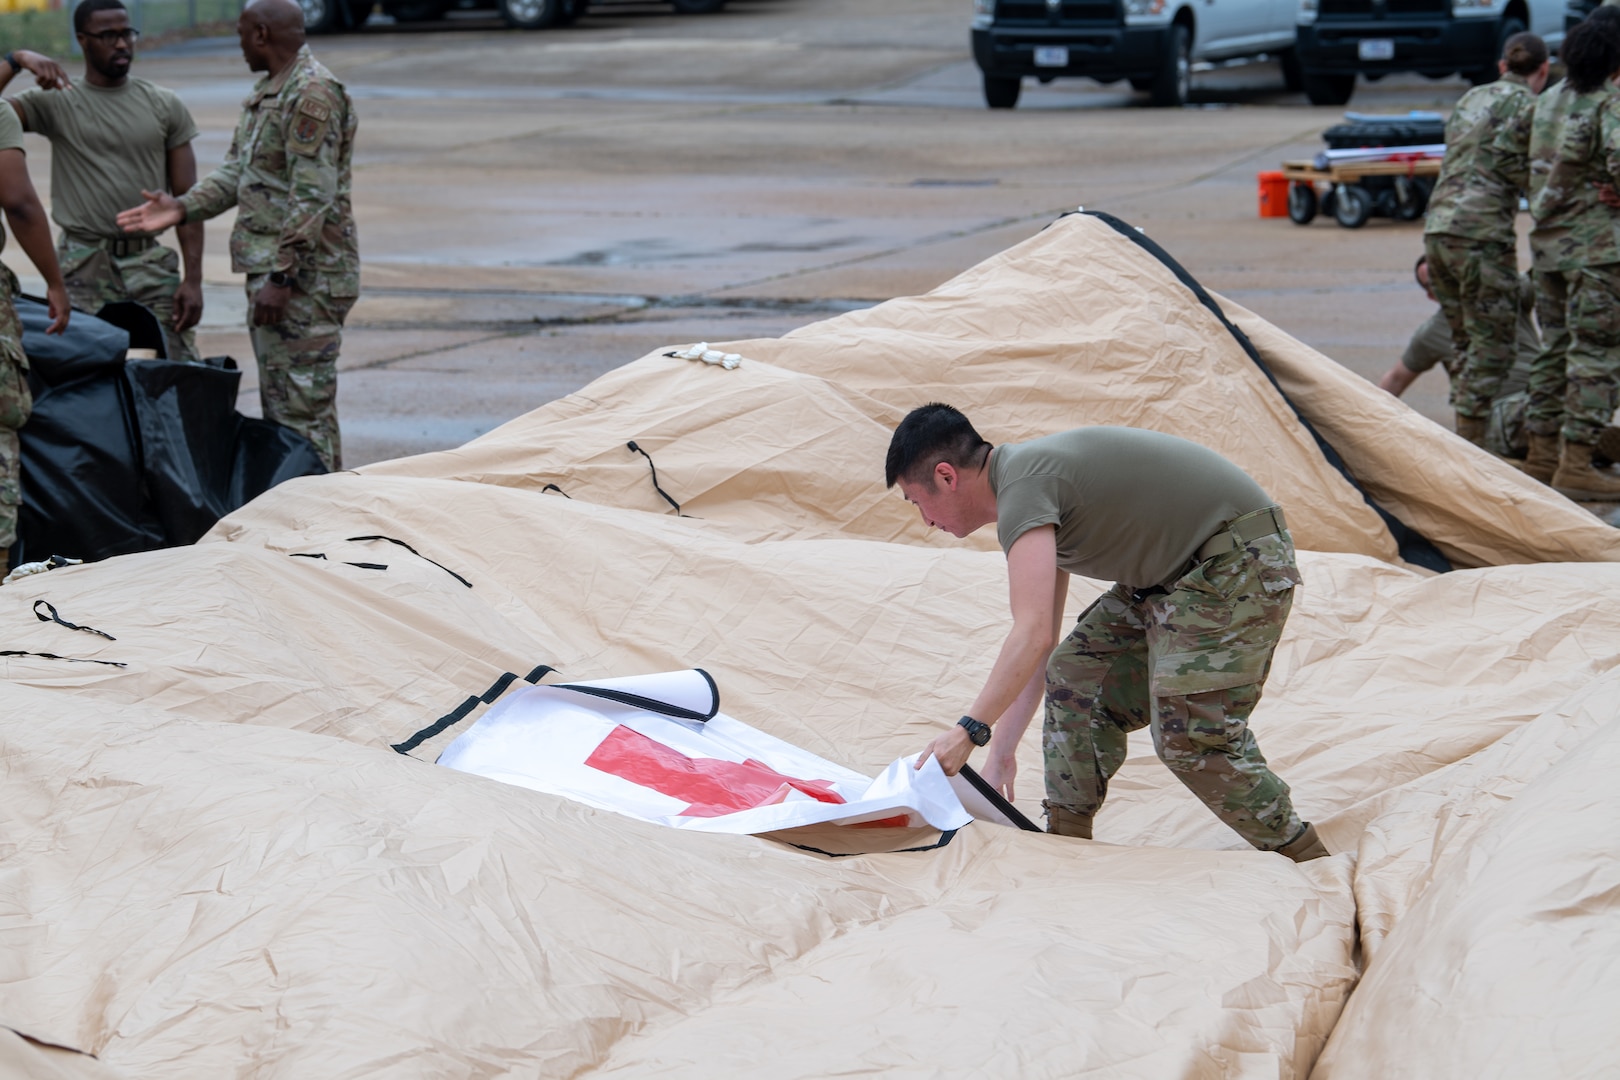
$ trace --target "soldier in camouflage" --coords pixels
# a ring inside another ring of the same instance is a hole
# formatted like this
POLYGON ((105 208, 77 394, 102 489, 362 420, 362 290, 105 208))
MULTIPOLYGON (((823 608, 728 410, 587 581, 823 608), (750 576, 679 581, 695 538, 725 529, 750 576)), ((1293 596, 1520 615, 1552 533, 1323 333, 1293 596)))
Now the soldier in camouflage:
POLYGON ((1461 363, 1450 390, 1459 435, 1483 446, 1491 407, 1514 360, 1518 317, 1518 262, 1514 223, 1522 190, 1526 187, 1531 115, 1548 75, 1548 50, 1543 40, 1532 34, 1520 32, 1505 43, 1498 81, 1469 91, 1459 101, 1446 127, 1446 157, 1428 207, 1425 241, 1431 286, 1447 321, 1461 363))
POLYGON ((958 773, 976 745, 991 747, 983 778, 1012 799, 1018 744, 1042 698, 1047 700, 1043 744, 1049 832, 1089 839, 1109 781, 1125 761, 1128 733, 1148 727, 1158 756, 1193 794, 1249 844, 1303 862, 1329 853, 1295 810, 1289 787, 1269 767, 1249 726, 1300 579, 1281 509, 1240 469, 1204 447, 1170 435, 1128 428, 1089 428, 994 448, 950 405, 930 404, 908 413, 891 440, 884 473, 931 525, 962 537, 993 521, 1007 559, 1013 627, 968 714, 924 748, 916 767, 933 757, 948 775, 958 773), (1117 582, 1084 612, 1071 633, 1059 643, 1070 572, 1117 582))
POLYGON ((1594 466, 1592 458, 1600 433, 1611 421, 1620 402, 1620 223, 1613 186, 1620 182, 1620 100, 1611 81, 1620 73, 1620 9, 1606 6, 1569 31, 1560 54, 1569 74, 1541 97, 1535 108, 1530 146, 1530 209, 1535 222, 1530 238, 1538 291, 1537 311, 1545 347, 1532 366, 1526 424, 1530 433, 1530 452, 1524 470, 1574 500, 1620 499, 1620 474, 1594 466))
MULTIPOLYGON (((19 292, 15 275, 0 263, 0 577, 9 565, 11 548, 15 544, 18 513, 21 503, 19 430, 26 422, 33 407, 27 379, 28 362, 22 346, 22 332, 12 298, 19 292)), ((59 334, 67 327, 70 315, 69 299, 51 242, 48 220, 31 182, 26 165, 21 124, 9 109, 0 108, 0 207, 22 247, 46 281, 48 310, 53 320, 46 332, 59 334)))
POLYGON ((237 22, 242 51, 252 70, 265 73, 246 102, 225 163, 181 198, 148 191, 146 204, 119 214, 119 224, 128 231, 154 232, 171 225, 201 220, 239 208, 230 243, 234 270, 245 274, 252 338, 258 362, 263 414, 311 438, 329 469, 341 469, 341 444, 336 408, 336 369, 343 323, 359 293, 359 257, 351 201, 351 162, 357 121, 345 87, 313 57, 305 43, 301 9, 293 0, 250 0, 237 22))

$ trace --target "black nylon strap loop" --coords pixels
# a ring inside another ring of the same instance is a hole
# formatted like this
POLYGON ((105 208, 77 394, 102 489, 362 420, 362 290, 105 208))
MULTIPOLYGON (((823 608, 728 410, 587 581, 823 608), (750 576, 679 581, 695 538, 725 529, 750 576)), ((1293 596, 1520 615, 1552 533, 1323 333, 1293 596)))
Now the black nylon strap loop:
POLYGON ((29 656, 61 661, 83 663, 90 663, 121 668, 127 668, 127 663, 68 657, 50 653, 19 650, 0 650, 0 657, 25 657, 29 656))
POLYGON ((54 622, 71 630, 86 632, 99 636, 110 641, 117 640, 114 636, 105 632, 88 626, 71 623, 62 618, 55 607, 47 601, 41 599, 35 601, 33 608, 34 613, 40 622, 54 622), (48 614, 39 610, 43 606, 48 614))
MULTIPOLYGON (((515 673, 505 672, 483 694, 469 697, 453 710, 398 744, 392 744, 391 748, 401 754, 407 754, 425 742, 458 723, 473 711, 480 704, 494 703, 518 677, 515 673)), ((542 664, 523 677, 524 682, 536 684, 546 674, 554 670, 551 666, 542 664)))
POLYGON ((678 515, 682 517, 681 507, 659 484, 655 465, 651 456, 634 441, 629 441, 626 446, 630 451, 640 454, 648 461, 651 472, 653 486, 659 495, 674 508, 678 515))
MULTIPOLYGON (((370 535, 347 538, 347 542, 384 541, 392 543, 404 548, 412 554, 434 565, 449 574, 469 589, 473 588, 473 584, 461 575, 434 560, 423 555, 413 547, 404 541, 391 537, 380 535, 370 535)), ((363 564, 370 568, 375 568, 379 564, 363 564)))

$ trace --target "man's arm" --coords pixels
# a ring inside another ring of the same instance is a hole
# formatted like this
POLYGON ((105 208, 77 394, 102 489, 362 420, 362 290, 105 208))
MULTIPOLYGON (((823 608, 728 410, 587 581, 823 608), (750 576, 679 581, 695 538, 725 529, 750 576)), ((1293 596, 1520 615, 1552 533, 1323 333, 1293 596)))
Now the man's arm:
MULTIPOLYGON (((1040 705, 1045 692, 1046 664, 1038 666, 1024 689, 1010 707, 993 724, 993 736, 989 748, 988 758, 980 773, 986 781, 1010 801, 1015 799, 1014 786, 1017 747, 1040 705)), ((1063 619, 1069 584, 1069 573, 1057 569, 1054 574, 1053 595, 1053 642, 1061 640, 1063 619)))
POLYGON ((0 203, 11 229, 25 252, 46 281, 48 309, 52 322, 46 333, 59 334, 67 327, 71 308, 57 260, 46 214, 29 177, 24 152, 18 149, 2 149, 0 153, 0 203))
MULTIPOLYGON (((1058 616, 1054 616, 1056 581, 1055 527, 1048 525, 1031 529, 1017 539, 1007 554, 1009 594, 1014 626, 1002 646, 988 680, 968 711, 974 718, 993 725, 1030 691, 1055 645, 1058 616)), ((936 737, 918 758, 918 769, 932 755, 949 776, 958 773, 974 747, 964 728, 954 724, 947 732, 936 737)))
POLYGON ((1400 397, 1411 385, 1417 378, 1419 373, 1413 371, 1399 360, 1384 374, 1377 386, 1396 397, 1400 397))
MULTIPOLYGON (((16 50, 11 53, 12 63, 0 58, 0 92, 4 89, 21 70, 27 70, 34 74, 37 86, 45 90, 64 89, 71 85, 71 80, 66 70, 57 62, 42 54, 26 50, 16 50)), ((21 107, 13 101, 12 105, 26 126, 26 118, 21 107)))
MULTIPOLYGON (((182 281, 174 296, 174 326, 177 331, 191 330, 200 320, 203 310, 202 287, 202 259, 204 243, 204 227, 201 221, 178 224, 176 231, 182 258, 182 281)), ((184 195, 196 182, 196 160, 190 142, 169 149, 167 153, 167 176, 170 192, 176 196, 184 195)))

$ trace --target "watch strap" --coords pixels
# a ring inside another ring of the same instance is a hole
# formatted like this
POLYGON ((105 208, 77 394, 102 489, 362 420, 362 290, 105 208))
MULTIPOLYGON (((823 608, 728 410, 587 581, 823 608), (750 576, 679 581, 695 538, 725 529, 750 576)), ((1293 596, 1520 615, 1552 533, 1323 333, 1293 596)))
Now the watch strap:
POLYGON ((957 721, 958 725, 965 729, 971 741, 977 746, 987 745, 991 738, 992 730, 990 726, 979 721, 969 715, 964 715, 957 721))

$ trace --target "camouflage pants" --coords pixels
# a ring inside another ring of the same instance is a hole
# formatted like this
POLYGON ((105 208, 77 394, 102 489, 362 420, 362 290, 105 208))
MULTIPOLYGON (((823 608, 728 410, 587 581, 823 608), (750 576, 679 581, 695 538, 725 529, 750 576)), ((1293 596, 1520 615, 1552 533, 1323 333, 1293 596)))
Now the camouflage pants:
POLYGON ((1087 610, 1048 662, 1044 750, 1048 802, 1090 817, 1102 806, 1109 781, 1126 759, 1128 733, 1149 726, 1157 754, 1189 790, 1254 847, 1270 851, 1294 839, 1302 827, 1286 784, 1270 770, 1246 721, 1257 703, 1300 578, 1287 535, 1272 535, 1198 565, 1156 595, 1136 599, 1131 589, 1116 584, 1087 610))
MULTIPOLYGON (((20 446, 18 431, 26 422, 32 410, 32 398, 26 379, 26 363, 21 344, 21 329, 12 300, 9 283, 15 281, 8 269, 0 280, 0 548, 9 548, 15 543, 18 512, 21 500, 20 479, 20 446)), ((0 577, 4 574, 6 560, 0 557, 0 577)))
POLYGON ((193 331, 177 332, 173 326, 175 293, 181 282, 178 256, 174 250, 159 244, 133 255, 118 259, 102 247, 81 242, 64 235, 58 241, 58 257, 71 304, 74 308, 94 314, 106 303, 126 300, 138 302, 151 310, 162 325, 167 358, 195 363, 198 359, 193 331))
POLYGON ((1519 279, 1515 244, 1480 241, 1441 234, 1425 236, 1431 287, 1447 321, 1461 363, 1451 380, 1451 404, 1458 416, 1485 418, 1516 358, 1519 305, 1519 279))
POLYGON ((322 292, 306 292, 301 284, 295 285, 283 321, 269 326, 251 325, 254 297, 268 276, 251 274, 246 282, 251 336, 259 371, 262 415, 300 433, 313 442, 329 471, 341 470, 341 439, 336 407, 336 366, 341 344, 342 324, 355 299, 331 297, 322 292))
POLYGON ((1620 399, 1620 264, 1561 271, 1537 271, 1537 315, 1543 331, 1544 348, 1533 363, 1528 390, 1530 397, 1526 424, 1531 432, 1542 435, 1560 434, 1569 442, 1592 446, 1611 422, 1620 399))

